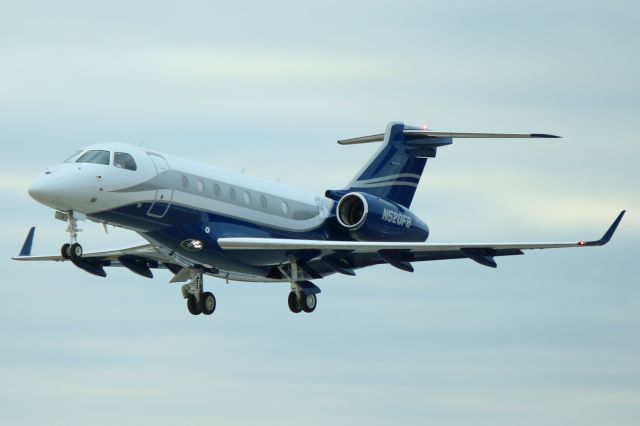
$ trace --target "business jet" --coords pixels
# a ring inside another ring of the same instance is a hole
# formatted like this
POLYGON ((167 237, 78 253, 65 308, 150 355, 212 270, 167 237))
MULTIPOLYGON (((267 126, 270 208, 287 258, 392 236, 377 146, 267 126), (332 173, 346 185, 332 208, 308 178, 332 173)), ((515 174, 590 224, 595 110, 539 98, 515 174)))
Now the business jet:
POLYGON ((173 274, 171 282, 183 283, 181 290, 190 314, 211 315, 216 307, 215 295, 203 289, 203 276, 208 275, 229 281, 289 283, 288 307, 294 313, 315 311, 320 288, 311 282, 333 274, 354 275, 358 269, 374 265, 388 264, 403 271, 414 272, 413 262, 453 259, 467 259, 494 269, 497 265, 495 257, 523 254, 523 250, 599 246, 609 243, 625 212, 621 212, 601 239, 590 241, 546 243, 426 243, 430 228, 409 209, 428 159, 436 157, 437 149, 452 144, 453 138, 556 138, 547 134, 509 134, 440 132, 391 122, 384 133, 337 141, 343 145, 381 142, 380 149, 343 189, 330 189, 320 195, 135 146, 111 143, 91 146, 77 152, 62 163, 47 170, 33 182, 28 191, 35 200, 55 210, 55 218, 66 221, 69 237, 57 255, 37 256, 31 254, 35 230, 31 228, 16 261, 68 261, 88 273, 106 278, 106 267, 124 267, 141 276, 152 278, 154 269, 167 269, 173 274), (107 251, 84 253, 79 240, 78 220, 88 220, 134 231, 147 240, 147 244, 107 251))

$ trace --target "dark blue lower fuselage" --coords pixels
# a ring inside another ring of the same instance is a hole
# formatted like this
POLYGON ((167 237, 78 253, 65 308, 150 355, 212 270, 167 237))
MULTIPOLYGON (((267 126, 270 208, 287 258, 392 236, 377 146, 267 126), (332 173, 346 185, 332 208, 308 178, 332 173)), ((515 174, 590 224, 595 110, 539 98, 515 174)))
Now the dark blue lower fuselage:
POLYGON ((161 244, 173 253, 180 256, 193 264, 210 265, 216 269, 262 277, 267 277, 273 274, 273 266, 294 260, 304 260, 305 253, 295 253, 279 250, 223 251, 217 243, 218 238, 231 237, 276 238, 354 241, 352 235, 337 222, 335 215, 335 208, 323 223, 316 228, 298 232, 254 223, 242 219, 199 210, 193 208, 172 203, 161 218, 148 215, 151 202, 142 202, 92 214, 90 218, 134 230, 150 241, 161 244), (185 242, 194 240, 202 243, 195 249, 185 242))

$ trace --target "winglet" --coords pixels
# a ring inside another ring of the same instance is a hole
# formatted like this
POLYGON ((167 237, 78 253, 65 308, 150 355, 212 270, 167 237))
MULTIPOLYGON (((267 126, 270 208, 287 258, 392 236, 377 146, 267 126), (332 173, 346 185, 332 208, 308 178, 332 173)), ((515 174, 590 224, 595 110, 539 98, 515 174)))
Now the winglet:
POLYGON ((29 232, 25 240, 21 250, 19 256, 30 256, 32 248, 35 230, 35 227, 32 227, 29 232))
POLYGON ((615 232, 624 215, 627 210, 623 210, 618 216, 600 240, 592 241, 583 241, 579 242, 579 246, 601 246, 607 244, 610 240, 615 232))

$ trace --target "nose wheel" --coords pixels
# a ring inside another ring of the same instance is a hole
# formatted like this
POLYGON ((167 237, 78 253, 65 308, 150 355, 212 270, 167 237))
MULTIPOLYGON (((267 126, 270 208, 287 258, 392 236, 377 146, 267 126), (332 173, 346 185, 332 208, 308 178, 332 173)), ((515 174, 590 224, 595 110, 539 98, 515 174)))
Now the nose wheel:
POLYGON ((56 218, 66 217, 68 223, 67 232, 69 233, 71 242, 63 244, 61 248, 61 255, 64 259, 68 260, 73 259, 78 259, 82 256, 83 252, 83 248, 77 241, 77 234, 82 230, 78 228, 77 219, 73 216, 73 211, 69 211, 68 213, 62 213, 58 212, 56 214, 56 218), (58 213, 62 215, 61 217, 58 216, 58 213))
POLYGON ((61 247, 61 254, 63 258, 68 260, 71 259, 77 259, 81 257, 83 253, 83 249, 81 245, 77 242, 72 244, 66 243, 61 247))

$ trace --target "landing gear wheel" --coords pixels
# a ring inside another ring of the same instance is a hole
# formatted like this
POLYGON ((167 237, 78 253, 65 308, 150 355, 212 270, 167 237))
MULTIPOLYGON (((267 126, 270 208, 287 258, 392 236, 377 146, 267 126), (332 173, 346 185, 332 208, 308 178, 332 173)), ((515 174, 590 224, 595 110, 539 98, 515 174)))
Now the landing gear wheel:
POLYGON ((67 260, 70 259, 71 255, 70 254, 70 249, 71 245, 68 243, 66 243, 62 245, 61 250, 61 254, 62 258, 67 260))
POLYGON ((299 313, 302 311, 302 307, 298 298, 295 292, 291 291, 289 294, 288 299, 288 305, 291 312, 295 313, 299 313))
POLYGON ((69 254, 71 259, 77 259, 81 257, 83 253, 83 249, 81 245, 78 243, 72 243, 69 249, 69 254))
POLYGON ((302 310, 307 313, 310 313, 314 311, 317 305, 317 298, 315 294, 305 295, 303 293, 300 303, 302 310))
POLYGON ((296 313, 300 313, 302 309, 295 292, 291 291, 288 297, 288 305, 291 312, 296 313))
POLYGON ((216 300, 214 295, 210 292, 204 292, 200 297, 200 309, 203 314, 207 315, 211 315, 215 311, 216 305, 216 300))
POLYGON ((187 307, 189 311, 192 315, 198 315, 202 312, 198 303, 194 295, 189 295, 187 299, 187 307))

